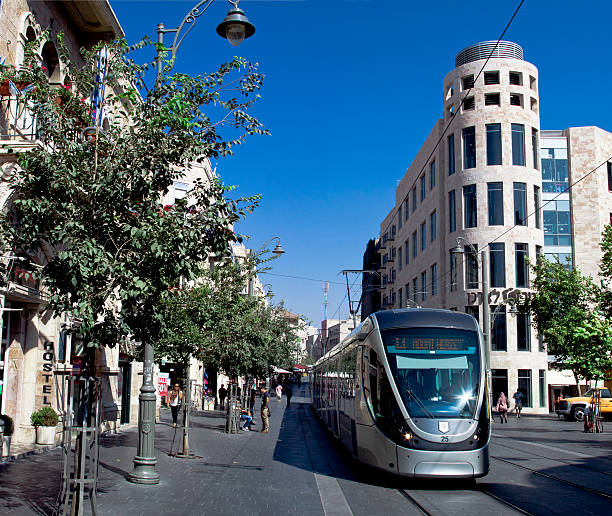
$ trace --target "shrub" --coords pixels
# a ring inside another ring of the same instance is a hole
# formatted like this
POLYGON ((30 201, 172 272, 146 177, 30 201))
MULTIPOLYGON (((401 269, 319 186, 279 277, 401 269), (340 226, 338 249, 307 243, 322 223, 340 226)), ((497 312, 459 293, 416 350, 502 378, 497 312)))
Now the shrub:
POLYGON ((57 413, 50 407, 43 407, 31 415, 31 423, 34 427, 43 426, 56 426, 59 419, 57 413))
POLYGON ((3 432, 2 432, 4 436, 11 436, 14 432, 14 424, 12 418, 7 415, 0 415, 0 420, 4 421, 3 422, 3 432))

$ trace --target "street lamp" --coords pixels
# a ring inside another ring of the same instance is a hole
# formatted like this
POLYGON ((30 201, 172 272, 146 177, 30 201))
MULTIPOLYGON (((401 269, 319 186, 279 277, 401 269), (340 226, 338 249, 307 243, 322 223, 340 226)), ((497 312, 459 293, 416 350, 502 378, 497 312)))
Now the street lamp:
MULTIPOLYGON (((133 460, 135 469, 128 475, 127 480, 133 483, 150 485, 159 483, 159 475, 155 470, 157 461, 154 447, 155 433, 156 391, 153 381, 154 348, 152 343, 146 342, 144 346, 143 375, 143 382, 140 390, 139 403, 138 442, 136 455, 133 460)), ((157 79, 158 83, 163 73, 163 66, 162 53, 168 49, 171 53, 171 64, 173 64, 177 51, 184 39, 194 26, 196 19, 203 15, 214 0, 201 0, 190 10, 176 29, 166 29, 163 23, 158 24, 157 30, 158 40, 156 65, 157 79), (175 37, 170 48, 165 50, 163 41, 165 33, 174 33, 175 37)), ((235 46, 255 33, 255 27, 249 22, 244 13, 238 6, 240 0, 230 1, 232 7, 224 20, 217 28, 217 33, 235 46)), ((280 247, 280 252, 284 252, 280 247)))

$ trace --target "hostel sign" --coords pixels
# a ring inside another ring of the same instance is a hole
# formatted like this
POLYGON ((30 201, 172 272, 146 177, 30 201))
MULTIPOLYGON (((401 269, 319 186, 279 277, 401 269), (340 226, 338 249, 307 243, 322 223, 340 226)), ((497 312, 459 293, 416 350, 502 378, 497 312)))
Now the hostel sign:
POLYGON ((51 399, 52 389, 52 384, 54 355, 54 347, 52 342, 46 341, 43 344, 43 349, 42 376, 43 380, 42 385, 42 405, 52 405, 51 399))

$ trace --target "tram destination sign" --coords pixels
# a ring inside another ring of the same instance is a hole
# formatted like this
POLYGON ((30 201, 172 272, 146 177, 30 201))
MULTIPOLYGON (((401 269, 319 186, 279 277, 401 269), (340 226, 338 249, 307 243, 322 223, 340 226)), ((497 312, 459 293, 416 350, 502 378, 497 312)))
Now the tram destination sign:
POLYGON ((459 337, 422 337, 424 336, 415 337, 398 335, 393 337, 390 344, 394 346, 396 350, 401 351, 464 351, 468 349, 468 344, 465 338, 459 337))

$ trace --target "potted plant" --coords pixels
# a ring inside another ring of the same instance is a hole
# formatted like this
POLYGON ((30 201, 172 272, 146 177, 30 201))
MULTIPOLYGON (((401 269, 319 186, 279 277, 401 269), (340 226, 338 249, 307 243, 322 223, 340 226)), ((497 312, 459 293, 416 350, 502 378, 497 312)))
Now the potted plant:
POLYGON ((31 415, 31 424, 36 428, 36 443, 44 445, 53 445, 55 440, 56 427, 59 419, 57 413, 50 407, 43 407, 31 415))
POLYGON ((10 455, 10 449, 11 441, 14 430, 14 426, 12 418, 7 415, 0 415, 0 433, 1 453, 1 457, 6 457, 10 455))

